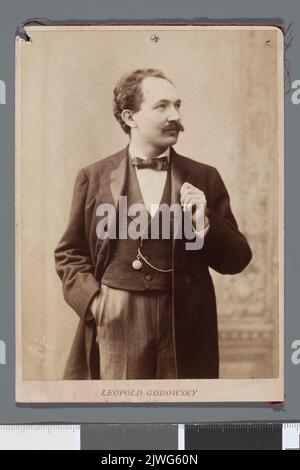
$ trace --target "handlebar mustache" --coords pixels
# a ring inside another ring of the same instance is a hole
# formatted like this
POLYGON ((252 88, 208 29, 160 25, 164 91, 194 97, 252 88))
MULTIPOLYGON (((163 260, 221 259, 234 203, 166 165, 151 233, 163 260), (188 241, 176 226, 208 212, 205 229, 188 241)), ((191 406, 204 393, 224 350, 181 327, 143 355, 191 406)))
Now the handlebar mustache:
POLYGON ((163 131, 175 130, 179 132, 182 131, 183 133, 184 129, 184 127, 181 123, 177 122, 179 123, 175 123, 166 127, 162 128, 163 131))

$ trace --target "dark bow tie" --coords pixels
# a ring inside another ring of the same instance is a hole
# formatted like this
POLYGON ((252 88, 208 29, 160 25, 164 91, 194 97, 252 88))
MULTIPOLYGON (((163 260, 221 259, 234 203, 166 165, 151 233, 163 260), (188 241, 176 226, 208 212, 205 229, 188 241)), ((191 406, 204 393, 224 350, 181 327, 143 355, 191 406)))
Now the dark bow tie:
POLYGON ((132 165, 137 167, 138 169, 147 168, 153 169, 158 171, 167 170, 169 166, 168 158, 169 157, 165 156, 164 157, 149 159, 144 159, 137 157, 132 158, 131 163, 132 161, 132 165))

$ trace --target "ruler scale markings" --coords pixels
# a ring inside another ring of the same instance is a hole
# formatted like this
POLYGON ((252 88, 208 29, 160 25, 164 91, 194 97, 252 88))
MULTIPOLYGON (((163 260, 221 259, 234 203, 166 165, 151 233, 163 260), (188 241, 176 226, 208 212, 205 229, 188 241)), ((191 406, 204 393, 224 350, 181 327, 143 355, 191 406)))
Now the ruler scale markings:
POLYGON ((285 423, 287 424, 283 424, 282 441, 282 449, 285 450, 299 450, 300 448, 300 424, 298 423, 285 423))
POLYGON ((166 449, 178 450, 178 425, 170 424, 159 424, 136 423, 132 424, 91 424, 81 425, 81 437, 82 449, 87 450, 159 450, 168 450, 166 449))
POLYGON ((185 425, 183 424, 179 424, 178 427, 178 450, 185 450, 185 425))
POLYGON ((55 424, 24 424, 0 425, 0 450, 40 449, 45 450, 52 449, 81 450, 115 450, 119 449, 136 450, 157 450, 161 449, 168 450, 236 449, 248 449, 253 450, 257 449, 300 450, 300 423, 241 423, 171 424, 137 423, 127 424, 85 424, 81 425, 55 424))
POLYGON ((186 425, 186 449, 190 450, 213 449, 230 449, 234 450, 243 449, 249 449, 253 450, 258 449, 282 449, 282 425, 277 423, 229 423, 227 424, 186 425))
POLYGON ((48 425, 0 425, 0 450, 57 450, 80 450, 80 425, 70 425, 63 428, 59 425, 52 426, 48 425))

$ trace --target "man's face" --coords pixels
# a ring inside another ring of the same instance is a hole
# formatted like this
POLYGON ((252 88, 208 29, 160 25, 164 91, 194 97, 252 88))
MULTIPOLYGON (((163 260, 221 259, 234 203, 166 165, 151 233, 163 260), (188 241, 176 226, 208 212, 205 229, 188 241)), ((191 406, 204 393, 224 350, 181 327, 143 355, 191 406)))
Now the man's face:
POLYGON ((141 86, 143 95, 143 99, 139 111, 133 114, 133 118, 136 124, 136 128, 140 135, 140 138, 146 143, 153 145, 162 147, 172 145, 177 142, 179 132, 182 130, 180 110, 181 101, 174 86, 168 81, 164 79, 153 77, 148 77, 143 80, 141 86))

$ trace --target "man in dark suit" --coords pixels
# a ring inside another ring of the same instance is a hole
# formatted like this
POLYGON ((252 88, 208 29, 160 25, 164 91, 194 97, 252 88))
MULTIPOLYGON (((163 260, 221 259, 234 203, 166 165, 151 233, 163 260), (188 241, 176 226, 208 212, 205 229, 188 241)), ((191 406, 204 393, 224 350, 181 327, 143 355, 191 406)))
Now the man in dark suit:
POLYGON ((98 161, 79 171, 75 184, 69 224, 55 251, 56 270, 62 281, 64 298, 79 316, 80 321, 64 374, 64 379, 152 379, 219 378, 218 334, 216 300, 209 268, 225 274, 240 273, 250 262, 252 254, 246 238, 240 231, 231 210, 228 192, 217 170, 213 167, 176 154, 173 147, 183 129, 180 113, 181 101, 173 84, 162 72, 154 69, 140 69, 122 77, 114 91, 114 115, 130 139, 129 145, 118 153, 98 161), (170 234, 165 238, 160 223, 157 236, 149 237, 149 228, 156 217, 161 217, 159 209, 163 204, 169 207, 175 204, 180 207, 180 214, 168 220, 170 234), (120 197, 126 197, 127 207, 144 207, 147 221, 138 237, 120 235, 120 224, 136 228, 133 211, 124 211, 120 197), (187 215, 192 223, 192 235, 187 238, 186 233, 177 237, 177 222, 185 222, 187 215), (113 219, 103 217, 108 208, 116 209, 113 219))

